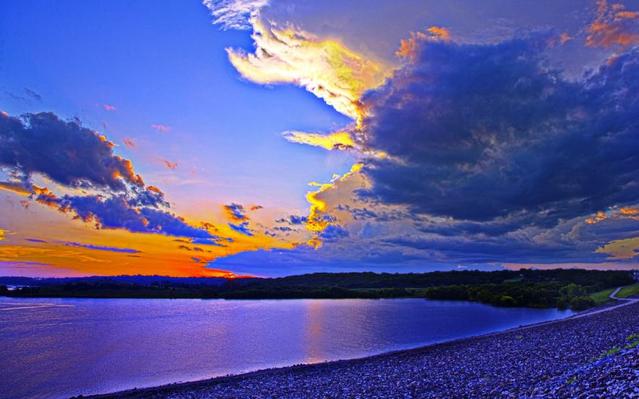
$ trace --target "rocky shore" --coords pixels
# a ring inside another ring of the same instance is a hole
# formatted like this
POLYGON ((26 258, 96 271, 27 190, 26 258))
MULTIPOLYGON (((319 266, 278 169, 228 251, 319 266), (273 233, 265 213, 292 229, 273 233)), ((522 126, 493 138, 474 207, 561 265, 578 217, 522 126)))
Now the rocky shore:
POLYGON ((122 392, 99 397, 139 398, 428 398, 639 398, 639 303, 633 303, 580 317, 478 337, 362 359, 268 370, 236 376, 218 378, 204 381, 122 392))

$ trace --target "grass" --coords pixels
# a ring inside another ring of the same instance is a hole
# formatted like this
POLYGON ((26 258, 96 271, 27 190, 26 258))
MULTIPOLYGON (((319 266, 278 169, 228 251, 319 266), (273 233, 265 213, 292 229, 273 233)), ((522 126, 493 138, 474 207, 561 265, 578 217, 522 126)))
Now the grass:
POLYGON ((636 283, 622 288, 617 295, 617 297, 622 298, 626 298, 634 295, 638 295, 639 293, 639 283, 636 283))
POLYGON ((596 292, 590 295, 590 298, 594 301, 596 305, 600 305, 605 303, 609 301, 610 300, 609 295, 614 291, 614 287, 613 289, 608 289, 596 292))

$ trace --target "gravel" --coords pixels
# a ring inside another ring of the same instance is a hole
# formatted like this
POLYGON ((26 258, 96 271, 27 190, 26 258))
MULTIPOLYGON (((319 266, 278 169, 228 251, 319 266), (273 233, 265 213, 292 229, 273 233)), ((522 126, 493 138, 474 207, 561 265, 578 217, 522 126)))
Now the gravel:
POLYGON ((501 333, 455 341, 407 351, 398 352, 361 359, 268 370, 241 375, 147 389, 127 391, 99 397, 150 398, 298 398, 302 399, 323 398, 639 398, 639 346, 639 338, 631 335, 639 333, 639 303, 636 303, 583 317, 516 329, 501 333))

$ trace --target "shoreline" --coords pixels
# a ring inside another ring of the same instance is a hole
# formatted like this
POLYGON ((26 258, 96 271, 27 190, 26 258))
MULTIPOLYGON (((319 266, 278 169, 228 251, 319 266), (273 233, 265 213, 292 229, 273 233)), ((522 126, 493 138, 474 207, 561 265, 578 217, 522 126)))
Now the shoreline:
POLYGON ((618 302, 610 302, 604 305, 571 315, 564 318, 535 323, 483 334, 439 342, 408 349, 395 350, 359 358, 336 360, 306 364, 298 364, 289 366, 269 368, 238 374, 227 375, 192 381, 178 382, 151 387, 137 388, 108 393, 85 396, 91 398, 107 398, 122 397, 133 398, 162 397, 181 392, 194 392, 222 385, 235 385, 250 380, 270 379, 308 373, 306 372, 318 373, 327 372, 333 369, 362 367, 369 363, 382 362, 409 357, 428 356, 436 352, 454 351, 459 347, 467 347, 492 339, 496 340, 516 334, 562 325, 583 319, 595 318, 599 315, 603 315, 636 303, 639 299, 625 299, 614 298, 618 302))

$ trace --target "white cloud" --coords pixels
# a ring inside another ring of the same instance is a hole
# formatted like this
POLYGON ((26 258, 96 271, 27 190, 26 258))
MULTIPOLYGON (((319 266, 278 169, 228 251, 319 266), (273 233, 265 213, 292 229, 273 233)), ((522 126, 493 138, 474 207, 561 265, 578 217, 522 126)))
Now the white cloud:
POLYGON ((242 30, 248 30, 252 27, 249 21, 250 18, 256 16, 260 9, 268 5, 269 0, 203 0, 202 4, 209 9, 214 19, 213 23, 221 26, 223 30, 233 29, 242 30))

